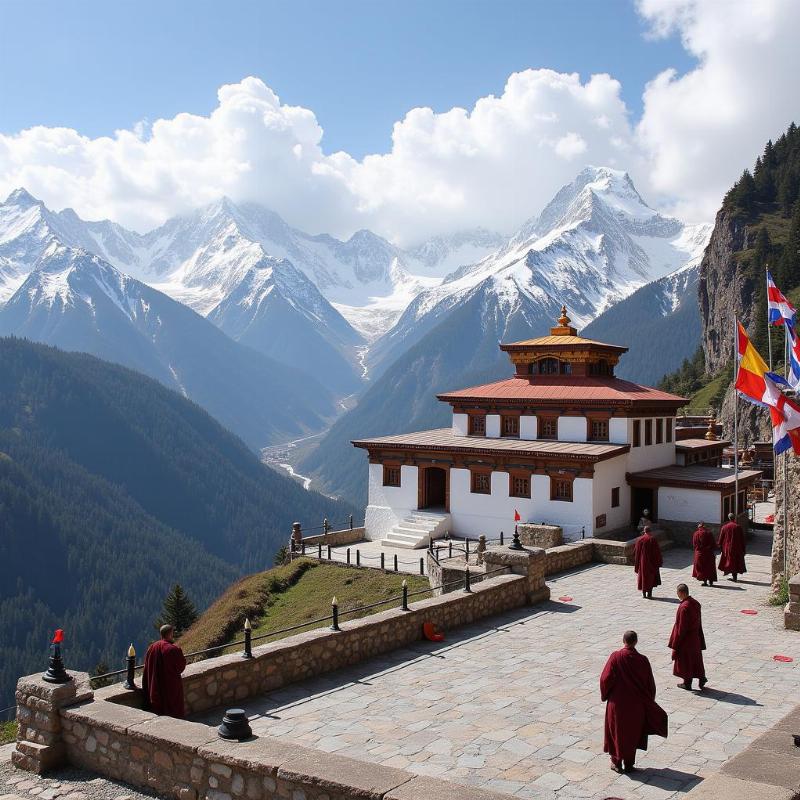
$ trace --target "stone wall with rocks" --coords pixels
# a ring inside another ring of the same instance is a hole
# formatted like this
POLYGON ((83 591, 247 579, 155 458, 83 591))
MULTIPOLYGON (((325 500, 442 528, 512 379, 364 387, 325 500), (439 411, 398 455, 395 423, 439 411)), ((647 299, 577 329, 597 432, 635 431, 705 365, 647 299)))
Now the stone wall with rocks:
POLYGON ((800 630, 800 575, 796 575, 788 581, 789 601, 784 609, 784 624, 785 628, 793 630, 800 630))
MULTIPOLYGON (((669 538, 679 547, 692 548, 692 538, 697 526, 696 522, 691 522, 676 521, 664 519, 658 522, 668 531, 669 538)), ((739 515, 738 521, 748 537, 751 534, 748 515, 744 513, 739 515)), ((718 538, 719 531, 722 525, 705 522, 705 527, 714 535, 715 539, 718 538)))
POLYGON ((339 531, 331 531, 326 534, 321 534, 309 536, 303 536, 302 541, 307 548, 315 548, 321 543, 325 548, 327 545, 334 546, 341 546, 356 543, 365 539, 365 527, 359 527, 351 529, 347 529, 339 531))
POLYGON ((788 452, 786 455, 776 457, 775 495, 776 499, 772 560, 773 591, 777 591, 784 577, 790 577, 800 573, 800 458, 788 452), (784 572, 784 479, 783 462, 785 458, 787 465, 787 501, 786 506, 788 527, 786 527, 787 553, 787 568, 784 572))
POLYGON ((546 575, 550 575, 571 570, 593 561, 593 547, 590 539, 576 542, 551 548, 546 551, 546 575))
POLYGON ((563 530, 560 526, 541 524, 526 523, 517 525, 520 541, 524 546, 537 547, 547 549, 559 546, 563 544, 563 530))

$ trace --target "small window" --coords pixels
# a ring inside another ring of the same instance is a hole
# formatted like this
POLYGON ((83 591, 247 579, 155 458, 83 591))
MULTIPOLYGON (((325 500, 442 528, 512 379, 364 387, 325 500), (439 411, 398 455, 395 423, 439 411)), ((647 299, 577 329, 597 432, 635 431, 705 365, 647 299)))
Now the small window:
POLYGON ((487 472, 472 472, 472 493, 487 494, 491 494, 491 474, 487 472))
POLYGON ((633 447, 641 447, 641 420, 634 420, 633 425, 633 447))
POLYGON ((665 420, 666 424, 666 442, 670 444, 673 440, 673 419, 669 418, 665 420))
POLYGON ((485 436, 486 432, 486 424, 485 415, 469 415, 469 419, 468 434, 474 436, 485 436))
POLYGON ((554 500, 572 502, 573 498, 573 485, 572 480, 564 478, 559 478, 551 477, 551 499, 554 500))
POLYGON ((503 415, 501 418, 501 429, 503 437, 519 437, 519 417, 515 416, 507 416, 503 415))
POLYGON ((589 423, 589 437, 590 441, 609 441, 609 424, 608 420, 592 419, 589 423))
POLYGON ((511 475, 510 480, 510 496, 520 498, 530 498, 530 476, 515 475, 511 475))
POLYGON ((558 359, 554 358, 545 358, 538 361, 539 369, 539 374, 546 375, 554 375, 559 374, 560 368, 560 363, 558 359))
POLYGON ((613 509, 620 506, 620 487, 616 487, 612 488, 611 497, 611 505, 613 509))
POLYGON ((383 486, 400 487, 401 485, 401 470, 400 466, 388 466, 384 465, 383 472, 383 486))
POLYGON ((653 445, 653 437, 652 420, 648 418, 645 422, 645 446, 653 445))
POLYGON ((663 444, 663 419, 658 418, 655 422, 656 444, 663 444))
POLYGON ((558 417, 538 417, 538 438, 541 439, 556 440, 558 437, 558 417))

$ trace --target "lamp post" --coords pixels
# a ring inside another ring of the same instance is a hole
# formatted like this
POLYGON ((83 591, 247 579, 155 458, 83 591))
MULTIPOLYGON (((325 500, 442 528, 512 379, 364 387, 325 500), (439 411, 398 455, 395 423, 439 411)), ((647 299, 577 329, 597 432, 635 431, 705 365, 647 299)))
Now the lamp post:
POLYGON ((512 542, 509 546, 509 549, 514 550, 522 550, 524 549, 521 543, 519 536, 517 524, 516 526, 515 524, 513 537, 512 542))
POLYGON ((251 624, 249 618, 246 618, 244 624, 244 651, 241 658, 248 659, 253 659, 251 642, 252 632, 251 624))
POLYGON ((51 643, 51 652, 48 669, 42 676, 43 680, 49 683, 60 684, 66 683, 73 679, 67 673, 61 655, 61 645, 63 642, 63 629, 57 629, 51 643))
POLYGON ((331 630, 337 632, 341 630, 339 626, 338 619, 338 602, 335 596, 334 596, 331 603, 332 609, 332 621, 331 630))
POLYGON ((402 610, 408 611, 408 584, 406 578, 402 582, 402 610))
POLYGON ((135 676, 136 654, 133 644, 131 643, 127 652, 126 665, 126 679, 122 687, 127 690, 134 690, 137 688, 134 681, 135 676))

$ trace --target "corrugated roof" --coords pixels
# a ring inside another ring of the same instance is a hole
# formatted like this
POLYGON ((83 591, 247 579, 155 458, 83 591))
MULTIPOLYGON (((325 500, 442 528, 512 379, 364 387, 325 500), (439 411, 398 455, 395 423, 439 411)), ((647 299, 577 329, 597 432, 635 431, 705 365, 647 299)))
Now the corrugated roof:
POLYGON ((700 438, 688 438, 686 439, 678 440, 676 443, 676 449, 696 450, 716 446, 720 446, 724 447, 729 445, 730 441, 716 440, 707 440, 700 438))
POLYGON ((464 452, 503 453, 536 457, 558 456, 565 457, 573 457, 583 460, 601 460, 628 452, 630 445, 572 442, 467 436, 455 435, 450 427, 353 441, 355 447, 368 447, 377 446, 396 449, 405 448, 460 451, 464 452))
POLYGON ((582 345, 588 345, 610 349, 626 351, 627 348, 581 337, 582 336, 563 334, 565 335, 548 335, 531 339, 512 342, 503 344, 501 348, 516 347, 524 347, 546 345, 567 345, 571 346, 582 345))
POLYGON ((678 406, 686 404, 686 399, 667 392, 615 378, 603 378, 560 376, 540 376, 535 378, 514 377, 499 381, 440 394, 438 399, 448 401, 456 399, 543 401, 551 402, 614 401, 629 403, 671 402, 678 406))
MULTIPOLYGON (((675 465, 629 474, 629 483, 639 480, 655 481, 668 485, 673 482, 688 483, 716 487, 730 487, 735 485, 736 477, 732 469, 728 469, 703 465, 695 465, 683 467, 675 465)), ((740 483, 749 482, 760 477, 763 472, 756 470, 739 470, 738 476, 740 483)))

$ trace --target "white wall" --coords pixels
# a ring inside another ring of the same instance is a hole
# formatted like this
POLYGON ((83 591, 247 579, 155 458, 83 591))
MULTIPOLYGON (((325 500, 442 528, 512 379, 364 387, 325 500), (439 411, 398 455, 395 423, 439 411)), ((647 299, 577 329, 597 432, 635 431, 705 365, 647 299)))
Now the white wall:
POLYGON ((594 528, 594 535, 601 538, 605 532, 628 525, 630 521, 630 489, 626 480, 627 457, 624 455, 595 464, 593 487, 593 526, 596 517, 606 513, 607 519, 605 528, 594 528), (620 505, 616 508, 611 507, 611 494, 614 487, 620 487, 620 505))
POLYGON ((382 539, 402 519, 418 508, 418 467, 405 465, 401 466, 401 487, 383 486, 383 464, 369 464, 369 485, 368 504, 365 516, 365 538, 372 540, 382 539))
MULTIPOLYGON (((628 471, 636 472, 666 466, 671 466, 675 464, 675 447, 673 435, 673 442, 659 444, 645 445, 645 418, 641 418, 641 443, 639 447, 633 447, 633 419, 626 420, 628 429, 627 440, 631 445, 628 462, 628 471)), ((653 430, 653 442, 655 442, 655 418, 651 418, 653 430)))
POLYGON ((492 474, 491 495, 471 493, 471 481, 469 469, 450 469, 450 501, 451 531, 453 535, 475 538, 484 533, 489 539, 498 538, 501 530, 508 535, 513 534, 515 509, 519 512, 523 522, 544 522, 564 526, 566 539, 580 538, 582 526, 586 526, 586 536, 590 536, 592 528, 592 479, 576 479, 573 485, 573 502, 550 501, 550 478, 543 475, 532 475, 532 498, 509 497, 509 476, 507 472, 496 472, 492 474))
POLYGON ((721 524, 721 506, 720 493, 712 490, 693 489, 672 487, 658 487, 658 519, 681 521, 695 523, 702 521, 715 524, 721 524))
POLYGON ((455 436, 468 436, 468 415, 464 413, 453 413, 453 420, 452 431, 455 436))
POLYGON ((492 414, 488 414, 486 417, 486 437, 499 438, 500 436, 500 415, 492 414))
POLYGON ((629 430, 629 420, 625 418, 611 418, 609 421, 609 443, 625 444, 631 441, 629 430))
POLYGON ((520 439, 531 440, 535 440, 537 437, 537 418, 532 415, 522 415, 520 418, 520 439))
POLYGON ((585 416, 560 416, 558 422, 558 440, 572 442, 585 442, 587 438, 587 422, 585 416))

